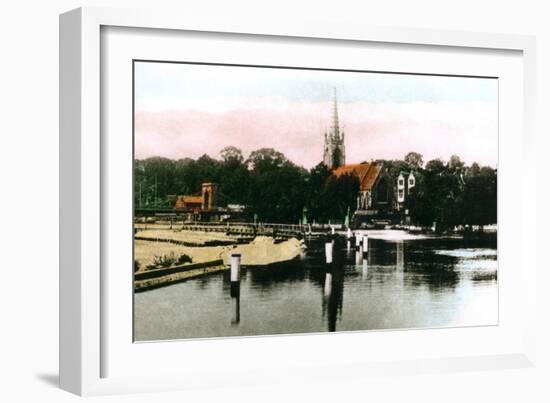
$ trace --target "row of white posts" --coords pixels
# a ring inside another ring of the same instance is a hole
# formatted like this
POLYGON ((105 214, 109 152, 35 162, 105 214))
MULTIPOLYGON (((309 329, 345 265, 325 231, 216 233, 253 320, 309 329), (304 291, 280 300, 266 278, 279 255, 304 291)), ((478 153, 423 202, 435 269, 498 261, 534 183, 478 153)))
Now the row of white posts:
MULTIPOLYGON (((241 261, 241 253, 231 253, 230 258, 230 274, 231 284, 239 285, 240 281, 241 261)), ((361 257, 368 252, 368 235, 364 234, 357 234, 355 237, 355 242, 356 250, 361 252, 361 257)), ((333 264, 334 243, 334 239, 329 242, 325 242, 325 250, 326 264, 333 264)), ((353 234, 348 227, 347 239, 348 237, 348 242, 352 242, 351 241, 353 234)))
MULTIPOLYGON (((363 265, 363 271, 366 271, 366 267, 368 254, 368 234, 360 234, 358 232, 355 236, 356 258, 356 265, 363 265)), ((334 255, 333 257, 334 249, 334 238, 330 241, 325 243, 325 260, 327 265, 331 265, 333 263, 334 255)), ((329 297, 332 292, 332 280, 333 276, 331 272, 327 270, 325 277, 324 293, 325 297, 329 297)), ((352 231, 348 227, 347 234, 347 238, 348 250, 351 246, 351 242, 354 235, 352 231)))
MULTIPOLYGON (((362 258, 365 254, 365 258, 368 251, 368 234, 356 234, 355 239, 355 244, 356 250, 362 252, 358 255, 362 258)), ((325 251, 326 263, 329 264, 333 263, 334 244, 334 240, 325 243, 325 251)), ((350 244, 353 237, 353 234, 348 227, 347 237, 348 243, 348 249, 350 246, 350 244)))

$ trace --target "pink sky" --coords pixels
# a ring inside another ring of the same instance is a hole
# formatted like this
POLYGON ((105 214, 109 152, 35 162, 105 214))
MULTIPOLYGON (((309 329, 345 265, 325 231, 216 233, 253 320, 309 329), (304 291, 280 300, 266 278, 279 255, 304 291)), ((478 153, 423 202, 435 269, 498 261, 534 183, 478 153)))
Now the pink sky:
MULTIPOLYGON (((264 147, 271 147, 282 152, 292 161, 308 169, 322 160, 324 130, 330 125, 331 102, 284 101, 275 105, 259 103, 226 111, 202 111, 189 109, 181 110, 150 111, 138 110, 135 117, 135 157, 139 159, 154 156, 161 156, 175 159, 188 157, 197 158, 205 153, 217 159, 222 148, 231 145, 241 148, 246 158, 251 151, 264 147)), ((362 101, 338 104, 340 123, 345 132, 347 163, 355 163, 372 159, 401 159, 409 150, 422 153, 425 161, 436 158, 448 159, 450 155, 457 154, 468 164, 476 161, 483 165, 497 166, 497 105, 493 103, 473 102, 433 102, 382 103, 362 101)))

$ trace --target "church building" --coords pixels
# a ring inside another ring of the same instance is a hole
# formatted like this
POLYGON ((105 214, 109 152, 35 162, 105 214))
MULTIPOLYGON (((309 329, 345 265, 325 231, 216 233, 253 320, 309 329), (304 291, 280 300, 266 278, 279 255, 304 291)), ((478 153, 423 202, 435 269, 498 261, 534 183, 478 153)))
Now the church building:
POLYGON ((356 211, 369 211, 373 215, 383 211, 388 211, 392 209, 394 203, 392 183, 383 167, 383 164, 378 162, 364 162, 359 164, 351 164, 342 166, 333 171, 333 175, 340 177, 341 175, 350 174, 356 176, 359 181, 359 192, 357 196, 357 200, 356 211))
POLYGON ((333 101, 332 120, 329 131, 324 133, 324 146, 323 161, 326 166, 331 170, 333 175, 337 177, 348 174, 354 175, 358 178, 360 187, 358 192, 355 218, 363 217, 363 219, 380 217, 384 217, 391 213, 394 208, 396 203, 395 196, 395 185, 389 176, 382 162, 364 162, 357 164, 346 164, 345 140, 344 133, 339 124, 338 109, 336 94, 335 89, 333 101))

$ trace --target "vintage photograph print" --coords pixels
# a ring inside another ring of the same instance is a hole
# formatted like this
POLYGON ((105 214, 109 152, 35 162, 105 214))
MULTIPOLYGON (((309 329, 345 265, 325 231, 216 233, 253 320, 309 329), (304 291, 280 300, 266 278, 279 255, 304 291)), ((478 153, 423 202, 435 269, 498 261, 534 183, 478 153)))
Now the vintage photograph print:
POLYGON ((134 232, 134 341, 146 341, 241 336, 497 325, 498 321, 497 234, 498 78, 232 65, 135 60, 133 66, 134 170, 133 174, 134 232))

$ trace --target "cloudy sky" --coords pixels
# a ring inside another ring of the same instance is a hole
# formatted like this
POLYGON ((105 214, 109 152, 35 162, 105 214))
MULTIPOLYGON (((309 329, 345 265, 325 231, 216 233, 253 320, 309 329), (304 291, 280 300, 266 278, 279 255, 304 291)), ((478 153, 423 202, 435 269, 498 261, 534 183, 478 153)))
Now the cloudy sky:
POLYGON ((435 158, 448 159, 451 154, 458 154, 466 163, 476 162, 497 167, 498 111, 498 83, 496 79, 450 77, 267 68, 135 62, 135 158, 162 156, 170 158, 197 158, 205 153, 216 158, 224 146, 233 145, 242 149, 245 157, 253 150, 264 147, 272 147, 282 152, 295 163, 310 168, 322 160, 323 134, 331 124, 333 88, 337 90, 340 123, 345 133, 347 164, 373 159, 400 159, 409 151, 421 152, 425 161, 435 158))

